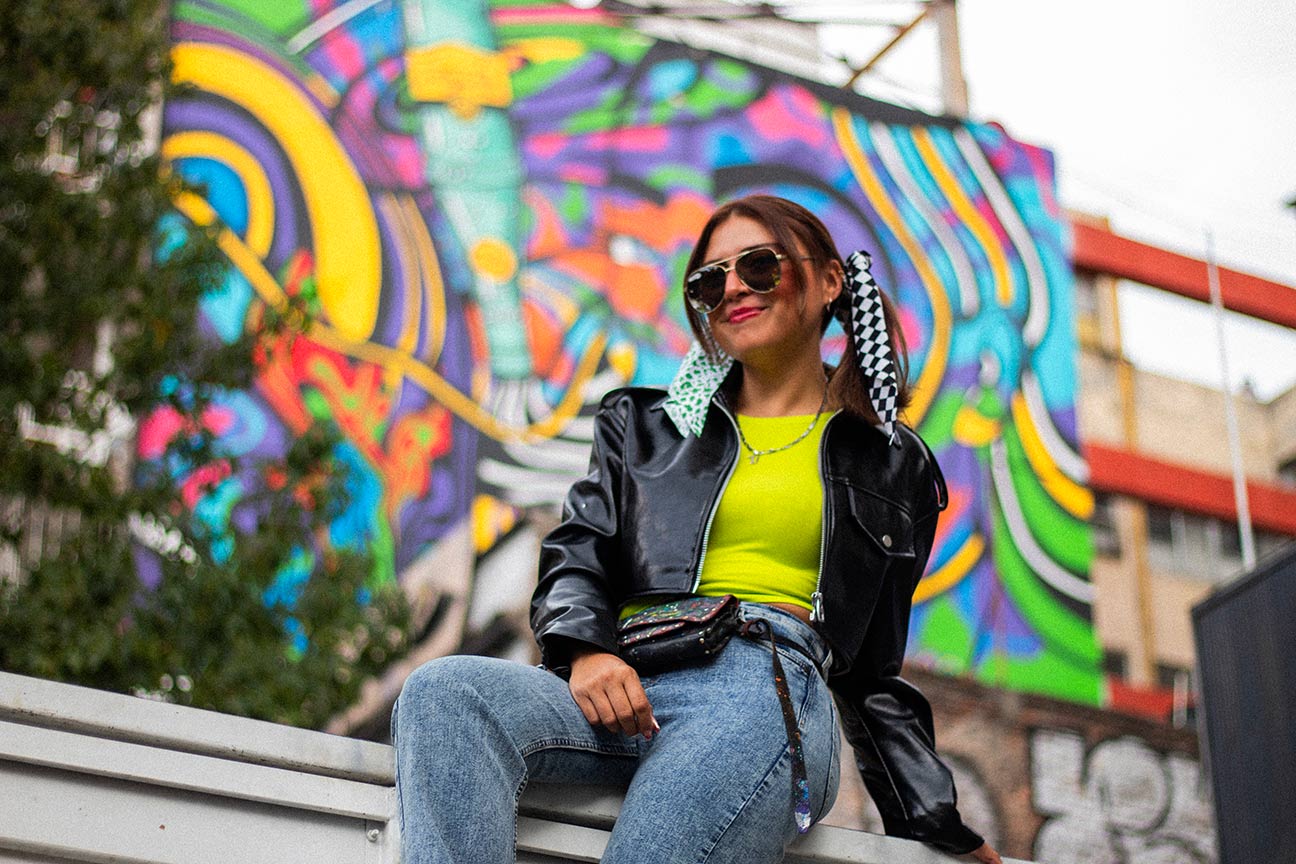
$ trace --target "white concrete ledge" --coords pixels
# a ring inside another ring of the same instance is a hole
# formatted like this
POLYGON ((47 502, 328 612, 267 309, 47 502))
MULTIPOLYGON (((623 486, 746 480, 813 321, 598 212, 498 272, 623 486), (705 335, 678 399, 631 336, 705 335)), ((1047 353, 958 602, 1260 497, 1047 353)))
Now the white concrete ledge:
MULTIPOLYGON (((0 675, 0 864, 51 864, 64 861, 181 864, 204 862, 344 864, 397 864, 398 846, 392 748, 383 745, 8 674, 0 675)), ((519 864, 599 861, 622 804, 620 789, 532 785, 521 799, 517 835, 519 864)), ((938 864, 958 860, 915 842, 819 825, 794 843, 785 860, 791 864, 938 864)))
POLYGON ((70 731, 110 740, 138 742, 175 751, 214 756, 239 762, 280 767, 308 773, 375 783, 394 784, 394 765, 390 748, 379 744, 181 706, 0 672, 0 718, 30 725, 70 731))

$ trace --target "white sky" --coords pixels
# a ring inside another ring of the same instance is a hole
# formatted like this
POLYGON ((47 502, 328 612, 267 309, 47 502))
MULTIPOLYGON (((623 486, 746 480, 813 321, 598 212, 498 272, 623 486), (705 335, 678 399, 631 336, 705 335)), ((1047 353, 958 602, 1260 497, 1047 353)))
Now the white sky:
MULTIPOLYGON (((1085 4, 1013 0, 958 0, 964 70, 974 119, 999 121, 1016 138, 1049 147, 1057 158, 1060 197, 1067 207, 1109 217, 1116 232, 1203 258, 1205 228, 1213 230, 1220 264, 1296 285, 1296 212, 1284 204, 1296 196, 1296 3, 1286 0, 1088 0, 1085 4)), ((1214 326, 1207 306, 1134 286, 1122 290, 1121 304, 1127 352, 1142 367, 1219 387, 1221 374, 1214 360, 1214 326)), ((1248 378, 1264 400, 1296 384, 1296 332, 1230 315, 1228 343, 1234 383, 1248 378)), ((925 24, 914 31, 861 85, 861 92, 930 110, 939 106, 934 28, 925 24)), ((877 28, 824 27, 825 48, 864 61, 888 38, 877 28)), ((862 8, 896 19, 913 14, 914 4, 860 0, 837 8, 856 16, 862 8)), ((806 1, 820 15, 830 4, 806 1)))

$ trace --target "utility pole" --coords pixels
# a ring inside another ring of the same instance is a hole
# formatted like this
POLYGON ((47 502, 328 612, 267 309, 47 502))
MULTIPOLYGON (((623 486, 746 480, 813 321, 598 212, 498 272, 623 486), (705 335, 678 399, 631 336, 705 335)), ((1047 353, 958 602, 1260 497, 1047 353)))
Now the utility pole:
POLYGON ((946 114, 966 119, 969 113, 969 98, 967 84, 963 72, 955 0, 931 0, 928 15, 936 24, 940 59, 942 105, 946 114))

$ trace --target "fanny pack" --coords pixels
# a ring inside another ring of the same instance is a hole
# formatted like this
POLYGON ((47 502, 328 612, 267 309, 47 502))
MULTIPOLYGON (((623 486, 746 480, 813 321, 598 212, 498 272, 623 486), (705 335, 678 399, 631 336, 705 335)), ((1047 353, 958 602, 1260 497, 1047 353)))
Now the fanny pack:
MULTIPOLYGON (((720 597, 688 597, 647 608, 626 618, 618 627, 617 641, 620 657, 643 676, 713 659, 737 633, 754 640, 768 639, 772 655, 774 682, 792 755, 791 776, 795 819, 799 833, 805 833, 811 825, 809 791, 800 734, 786 678, 778 652, 778 641, 769 622, 762 618, 743 619, 739 601, 733 594, 720 597)), ((797 644, 784 641, 785 645, 806 654, 797 644)))
POLYGON ((731 594, 720 597, 689 597, 647 608, 628 617, 618 627, 617 642, 620 657, 642 675, 649 675, 712 658, 722 650, 742 626, 739 600, 731 594))

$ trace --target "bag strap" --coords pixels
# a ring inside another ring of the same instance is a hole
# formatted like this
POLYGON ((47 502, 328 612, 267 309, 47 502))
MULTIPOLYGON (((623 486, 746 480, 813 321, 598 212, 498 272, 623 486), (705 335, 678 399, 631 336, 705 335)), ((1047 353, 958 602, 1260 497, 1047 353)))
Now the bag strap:
POLYGON ((775 687, 779 700, 792 758, 792 788, 795 817, 798 833, 805 834, 811 827, 810 798, 802 745, 798 724, 792 704, 786 676, 783 669, 777 648, 778 644, 772 627, 762 617, 745 620, 740 632, 745 637, 757 640, 767 636, 771 649, 775 687))

